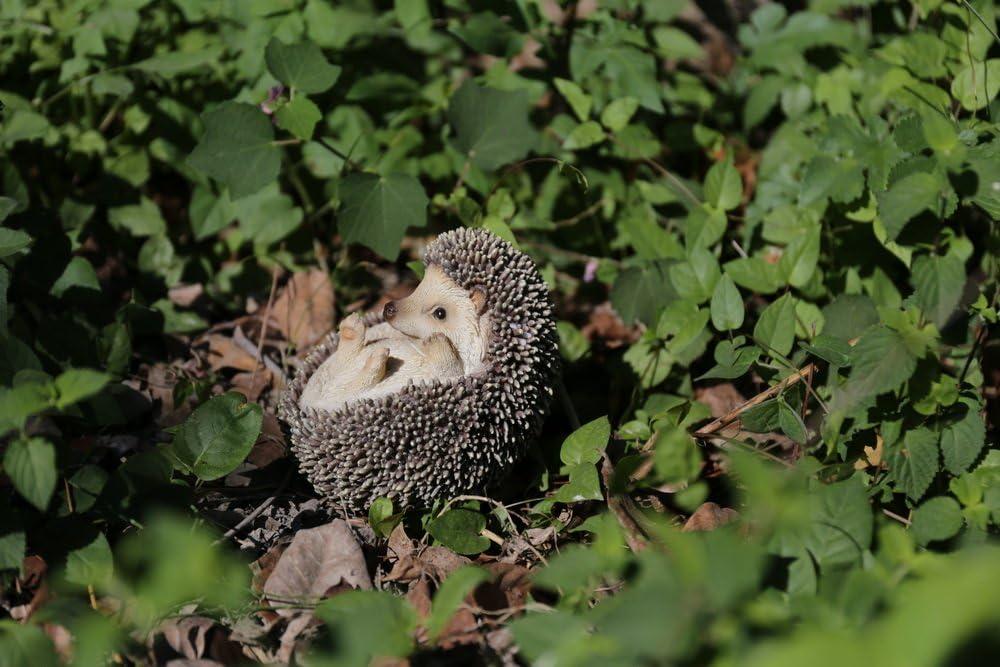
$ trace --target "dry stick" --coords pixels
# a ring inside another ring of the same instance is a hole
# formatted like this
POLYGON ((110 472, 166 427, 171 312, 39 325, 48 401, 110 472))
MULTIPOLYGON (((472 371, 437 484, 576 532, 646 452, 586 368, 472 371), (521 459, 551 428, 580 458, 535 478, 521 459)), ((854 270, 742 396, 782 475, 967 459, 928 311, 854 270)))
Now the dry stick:
POLYGON ((775 396, 784 390, 811 376, 817 369, 816 364, 810 363, 802 369, 791 375, 772 387, 758 394, 723 416, 715 420, 700 430, 693 433, 694 437, 708 437, 735 421, 745 412, 751 408, 775 396))
POLYGON ((260 337, 258 343, 255 363, 250 382, 251 391, 253 388, 257 371, 262 362, 262 351, 267 332, 276 291, 276 286, 278 275, 278 269, 276 266, 272 271, 272 278, 268 300, 263 319, 260 337))

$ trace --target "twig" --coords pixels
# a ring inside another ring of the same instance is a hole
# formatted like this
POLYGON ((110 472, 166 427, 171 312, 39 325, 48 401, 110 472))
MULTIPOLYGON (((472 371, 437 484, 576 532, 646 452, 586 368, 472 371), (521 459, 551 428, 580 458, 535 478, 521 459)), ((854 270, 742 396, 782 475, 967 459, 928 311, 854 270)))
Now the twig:
POLYGON ((218 545, 232 537, 252 522, 280 496, 289 482, 294 468, 290 465, 283 480, 276 491, 255 508, 252 512, 243 518, 237 525, 230 529, 220 538, 214 542, 214 545, 218 545))
POLYGON ((631 550, 636 553, 644 550, 648 544, 645 536, 641 528, 629 512, 627 498, 613 494, 611 487, 613 468, 606 453, 601 462, 601 474, 606 493, 606 501, 609 508, 615 516, 623 530, 626 542, 631 550))
POLYGON ((257 371, 261 364, 263 359, 262 352, 267 332, 276 291, 276 286, 278 275, 278 268, 276 265, 272 270, 272 278, 267 305, 265 311, 260 335, 257 347, 255 363, 250 382, 250 386, 253 388, 257 371))
POLYGON ((715 420, 700 430, 693 433, 695 437, 708 437, 735 421, 745 412, 751 408, 762 403, 801 381, 810 377, 817 369, 816 364, 810 363, 802 369, 791 375, 772 387, 758 394, 723 416, 715 420))
POLYGON ((911 520, 903 517, 887 509, 882 508, 882 511, 885 515, 907 526, 911 526, 911 520))

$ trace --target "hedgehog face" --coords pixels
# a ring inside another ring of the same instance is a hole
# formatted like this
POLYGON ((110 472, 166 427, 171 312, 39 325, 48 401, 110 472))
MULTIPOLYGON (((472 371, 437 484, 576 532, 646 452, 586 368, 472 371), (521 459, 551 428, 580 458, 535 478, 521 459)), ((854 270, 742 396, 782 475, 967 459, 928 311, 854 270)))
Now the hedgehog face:
POLYGON ((450 340, 461 357, 466 374, 479 370, 485 361, 489 323, 485 292, 479 289, 465 290, 436 265, 429 265, 423 279, 413 293, 403 299, 387 303, 383 311, 384 318, 394 329, 410 337, 425 340, 435 334, 442 334, 450 340))

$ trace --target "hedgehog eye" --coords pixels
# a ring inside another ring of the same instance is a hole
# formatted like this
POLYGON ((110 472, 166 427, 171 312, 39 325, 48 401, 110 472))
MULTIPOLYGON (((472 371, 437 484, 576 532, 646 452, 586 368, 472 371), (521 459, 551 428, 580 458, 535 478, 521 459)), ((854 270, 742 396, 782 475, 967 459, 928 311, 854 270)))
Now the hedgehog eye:
POLYGON ((447 314, 445 308, 439 307, 433 311, 433 315, 436 319, 440 320, 444 320, 447 314))

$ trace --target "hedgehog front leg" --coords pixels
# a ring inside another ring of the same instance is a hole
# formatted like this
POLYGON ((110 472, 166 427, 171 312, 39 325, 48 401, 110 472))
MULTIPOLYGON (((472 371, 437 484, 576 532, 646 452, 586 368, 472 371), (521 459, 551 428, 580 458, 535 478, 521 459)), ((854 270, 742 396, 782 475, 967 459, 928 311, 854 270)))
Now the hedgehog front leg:
POLYGON ((435 333, 420 342, 420 349, 422 357, 422 367, 423 375, 428 379, 433 379, 437 377, 453 377, 462 375, 464 370, 461 359, 451 341, 443 333, 435 333))
POLYGON ((358 359, 359 355, 364 347, 366 328, 360 314, 355 313, 342 320, 338 328, 339 342, 333 357, 337 367, 343 367, 351 364, 358 359))

